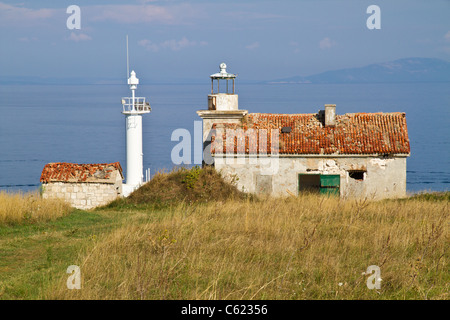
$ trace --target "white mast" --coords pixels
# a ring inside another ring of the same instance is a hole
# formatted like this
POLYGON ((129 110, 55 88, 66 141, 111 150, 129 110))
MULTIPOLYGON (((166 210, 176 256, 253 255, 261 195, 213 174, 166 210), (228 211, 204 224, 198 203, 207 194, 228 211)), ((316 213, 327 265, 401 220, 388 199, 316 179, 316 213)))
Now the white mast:
MULTIPOLYGON (((136 189, 143 184, 143 165, 142 120, 142 114, 149 113, 151 110, 149 103, 145 101, 145 97, 136 97, 135 94, 139 81, 134 70, 132 70, 129 78, 128 79, 128 84, 132 93, 132 97, 126 97, 122 98, 123 112, 126 118, 126 184, 123 185, 123 192, 124 196, 127 196, 136 189)), ((127 59, 127 70, 128 68, 128 57, 127 59)), ((128 45, 127 47, 127 57, 128 55, 128 45)))
POLYGON ((128 43, 128 34, 126 37, 127 56, 127 79, 130 76, 129 71, 129 58, 128 43))

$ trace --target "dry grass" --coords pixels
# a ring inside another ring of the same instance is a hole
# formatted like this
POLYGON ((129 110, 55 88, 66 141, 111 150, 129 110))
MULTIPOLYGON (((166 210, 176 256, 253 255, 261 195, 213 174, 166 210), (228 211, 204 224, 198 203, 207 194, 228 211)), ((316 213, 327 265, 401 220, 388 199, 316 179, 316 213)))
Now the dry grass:
POLYGON ((0 225, 9 224, 34 223, 37 222, 52 220, 68 214, 70 208, 67 204, 60 200, 52 200, 42 199, 38 193, 8 193, 0 190, 0 225))
MULTIPOLYGON (((432 201, 421 199, 371 202, 362 200, 343 200, 314 195, 305 195, 283 199, 241 200, 218 201, 204 205, 189 206, 183 203, 165 210, 165 215, 148 223, 137 220, 94 240, 92 246, 80 253, 82 290, 68 290, 65 284, 68 274, 47 291, 46 297, 52 299, 449 299, 448 249, 449 237, 448 226, 449 210, 447 201, 432 201), (370 265, 380 266, 382 282, 380 290, 369 290, 365 284, 369 276, 363 274, 370 265)), ((138 212, 152 217, 153 212, 138 212)))

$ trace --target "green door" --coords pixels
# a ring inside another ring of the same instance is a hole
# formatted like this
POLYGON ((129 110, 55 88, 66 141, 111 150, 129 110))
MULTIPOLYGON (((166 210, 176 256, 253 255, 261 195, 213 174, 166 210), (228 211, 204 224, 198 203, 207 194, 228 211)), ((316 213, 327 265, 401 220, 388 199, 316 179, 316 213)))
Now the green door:
POLYGON ((320 194, 332 195, 336 195, 339 196, 340 194, 340 175, 320 175, 320 194))

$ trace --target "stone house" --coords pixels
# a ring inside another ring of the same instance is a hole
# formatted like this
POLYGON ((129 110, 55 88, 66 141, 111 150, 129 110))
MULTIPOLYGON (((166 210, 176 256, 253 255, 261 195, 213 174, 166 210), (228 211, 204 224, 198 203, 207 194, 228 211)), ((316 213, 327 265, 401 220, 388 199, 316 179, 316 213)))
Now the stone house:
POLYGON ((42 172, 40 180, 43 188, 43 198, 58 198, 63 199, 75 208, 84 209, 89 209, 106 204, 122 195, 122 181, 124 179, 120 162, 100 164, 80 164, 59 162, 61 163, 52 163, 46 164, 42 172))
MULTIPOLYGON (((357 113, 336 115, 336 105, 328 104, 317 113, 301 114, 278 114, 250 113, 246 110, 238 110, 237 95, 233 93, 216 93, 212 90, 208 98, 208 110, 200 110, 196 112, 203 120, 204 163, 213 166, 229 179, 235 181, 239 189, 248 192, 260 194, 264 193, 276 196, 297 194, 303 191, 311 191, 326 194, 334 194, 344 197, 351 197, 377 199, 406 196, 406 159, 411 154, 405 113, 357 113)), ((235 79, 225 71, 223 79, 235 79)), ((212 81, 221 79, 216 74, 211 76, 212 81)))

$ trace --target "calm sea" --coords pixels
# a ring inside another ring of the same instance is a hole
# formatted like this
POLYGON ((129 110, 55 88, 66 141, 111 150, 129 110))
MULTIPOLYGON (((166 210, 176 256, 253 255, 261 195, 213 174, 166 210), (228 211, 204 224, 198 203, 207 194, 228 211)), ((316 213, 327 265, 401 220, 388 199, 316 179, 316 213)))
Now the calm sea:
MULTIPOLYGON (((40 174, 45 164, 51 162, 102 163, 119 161, 125 170, 125 122, 120 98, 131 94, 126 84, 119 85, 71 86, 50 86, 28 85, 0 86, 0 190, 17 191, 30 191, 39 187, 40 174)), ((237 92, 239 96, 239 107, 250 112, 285 113, 313 113, 330 103, 337 104, 337 114, 360 112, 406 112, 407 122, 411 144, 411 156, 407 161, 407 188, 409 192, 450 190, 449 133, 450 83, 378 84, 319 84, 283 85, 237 84, 237 92)), ((144 168, 150 168, 152 174, 158 170, 173 168, 170 151, 179 142, 170 140, 174 129, 183 128, 191 132, 193 141, 200 141, 201 137, 194 137, 194 121, 201 121, 195 111, 207 108, 207 95, 210 89, 209 81, 204 84, 188 85, 139 85, 136 95, 147 97, 152 107, 152 113, 143 116, 144 168)))

